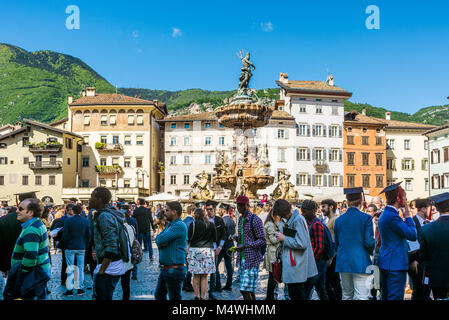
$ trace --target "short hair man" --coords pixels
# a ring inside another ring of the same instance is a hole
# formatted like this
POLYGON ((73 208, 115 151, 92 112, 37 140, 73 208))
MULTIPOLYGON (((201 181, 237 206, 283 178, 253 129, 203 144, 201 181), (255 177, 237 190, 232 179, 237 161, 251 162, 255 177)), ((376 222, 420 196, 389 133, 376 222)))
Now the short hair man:
POLYGON ((168 223, 162 232, 158 234, 155 240, 159 250, 160 273, 155 291, 155 300, 166 300, 168 295, 170 300, 182 300, 181 290, 186 274, 185 258, 187 243, 187 228, 181 219, 182 211, 182 206, 178 201, 168 202, 166 208, 165 213, 168 223))
POLYGON ((400 186, 401 182, 398 183, 387 187, 380 193, 385 193, 387 201, 387 205, 381 215, 378 222, 378 227, 381 239, 381 246, 379 252, 377 264, 381 272, 381 295, 383 300, 403 300, 407 274, 409 267, 408 254, 409 246, 407 241, 417 241, 417 233, 415 223, 411 217, 407 203, 405 191, 400 186), (403 220, 399 215, 399 209, 403 209, 403 220))
POLYGON ((138 228, 138 233, 137 238, 140 244, 140 245, 144 244, 144 252, 149 252, 149 259, 151 263, 153 260, 153 253, 151 233, 151 229, 155 230, 156 229, 154 225, 152 214, 149 208, 145 207, 145 203, 146 203, 144 199, 138 199, 139 207, 135 209, 133 213, 133 217, 137 220, 138 228))
POLYGON ((37 285, 30 291, 20 298, 27 300, 34 300, 35 297, 39 300, 47 300, 46 283, 50 280, 51 272, 51 268, 49 256, 49 245, 47 229, 40 219, 43 207, 39 200, 34 198, 24 199, 19 205, 17 212, 17 220, 22 223, 22 231, 17 241, 12 254, 10 276, 15 272, 19 272, 18 267, 21 267, 21 275, 18 275, 22 282, 27 274, 35 268, 39 268, 45 272, 49 278, 37 285))
POLYGON ((217 268, 223 258, 224 259, 227 275, 227 279, 226 284, 223 290, 231 291, 232 289, 233 266, 232 263, 232 255, 229 254, 228 251, 234 245, 233 238, 235 234, 236 230, 236 224, 233 218, 229 215, 230 206, 226 204, 221 204, 219 210, 225 226, 226 230, 226 239, 223 248, 218 256, 217 263, 217 268))
MULTIPOLYGON (((193 214, 196 208, 197 207, 193 204, 189 204, 186 210, 186 216, 183 220, 183 221, 187 228, 187 231, 192 222, 194 222, 193 214)), ((192 285, 192 275, 187 269, 187 273, 184 281, 183 284, 182 290, 189 292, 193 292, 194 290, 193 286, 192 285)))

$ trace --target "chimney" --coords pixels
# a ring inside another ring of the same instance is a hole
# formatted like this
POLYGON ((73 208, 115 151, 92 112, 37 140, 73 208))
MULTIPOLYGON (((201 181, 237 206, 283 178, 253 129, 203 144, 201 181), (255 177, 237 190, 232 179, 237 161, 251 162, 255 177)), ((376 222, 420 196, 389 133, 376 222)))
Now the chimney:
POLYGON ((96 88, 94 87, 87 87, 86 90, 86 96, 95 96, 96 92, 96 88))
POLYGON ((386 120, 392 120, 390 118, 391 112, 386 112, 386 118, 385 116, 386 120))
POLYGON ((279 81, 282 83, 288 83, 288 73, 282 73, 282 71, 279 75, 279 81))
POLYGON ((362 110, 362 115, 366 116, 366 109, 365 106, 362 110))
POLYGON ((84 90, 81 91, 81 95, 82 97, 86 96, 86 91, 84 90))
POLYGON ((69 105, 72 104, 73 100, 73 96, 68 96, 68 103, 69 105))
POLYGON ((159 100, 155 99, 154 98, 153 103, 155 106, 158 106, 158 101, 159 100))

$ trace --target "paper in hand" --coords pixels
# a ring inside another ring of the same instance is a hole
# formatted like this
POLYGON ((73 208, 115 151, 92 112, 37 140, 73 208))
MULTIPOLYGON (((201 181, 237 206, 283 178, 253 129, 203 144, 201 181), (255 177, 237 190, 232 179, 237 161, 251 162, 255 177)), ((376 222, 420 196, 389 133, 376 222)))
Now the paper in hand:
POLYGON ((63 229, 63 227, 59 227, 61 228, 57 228, 51 231, 50 233, 50 237, 54 238, 55 237, 56 237, 59 231, 63 229))
POLYGON ((416 251, 420 249, 420 245, 418 241, 417 240, 415 241, 409 241, 407 240, 409 247, 409 251, 407 252, 411 252, 416 251))

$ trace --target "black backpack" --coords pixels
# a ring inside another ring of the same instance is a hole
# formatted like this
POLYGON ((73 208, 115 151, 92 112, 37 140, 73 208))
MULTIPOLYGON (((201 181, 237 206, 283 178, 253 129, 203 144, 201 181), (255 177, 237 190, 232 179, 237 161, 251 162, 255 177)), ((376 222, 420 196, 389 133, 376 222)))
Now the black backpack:
POLYGON ((330 231, 324 222, 317 218, 315 218, 315 219, 312 223, 309 228, 309 232, 311 235, 314 223, 319 222, 323 225, 325 233, 325 241, 324 245, 323 256, 325 260, 329 260, 335 256, 336 252, 335 244, 333 240, 332 235, 330 231))
MULTIPOLYGON (((117 225, 119 242, 119 250, 120 258, 126 263, 130 261, 130 257, 129 238, 126 228, 123 223, 118 220, 112 213, 106 210, 104 211, 108 212, 113 215, 117 225)), ((97 222, 97 226, 100 236, 102 236, 101 233, 98 221, 97 222)))
MULTIPOLYGON (((254 237, 255 239, 256 237, 256 236, 253 226, 253 222, 255 215, 252 215, 250 219, 250 227, 253 233, 254 237)), ((259 249, 261 252, 262 256, 264 256, 266 251, 267 246, 266 243, 264 245, 259 248, 259 249)))

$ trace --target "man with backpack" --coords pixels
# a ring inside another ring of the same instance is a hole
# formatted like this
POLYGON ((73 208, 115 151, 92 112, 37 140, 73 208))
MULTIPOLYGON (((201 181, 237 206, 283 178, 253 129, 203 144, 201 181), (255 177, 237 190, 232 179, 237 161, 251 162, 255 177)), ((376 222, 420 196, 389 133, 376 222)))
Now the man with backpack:
POLYGON ((244 300, 256 300, 255 293, 257 286, 259 269, 260 263, 264 260, 264 256, 266 248, 266 240, 262 220, 257 216, 249 211, 249 200, 247 196, 239 195, 236 200, 238 210, 241 215, 238 222, 238 226, 237 245, 236 249, 237 253, 237 265, 239 265, 240 285, 240 290, 244 300))
POLYGON ((373 252, 375 244, 372 217, 369 215, 360 211, 363 200, 363 188, 360 187, 356 188, 345 188, 344 192, 348 201, 348 210, 335 221, 334 230, 335 241, 337 253, 335 271, 340 273, 342 289, 342 300, 369 300, 370 289, 368 283, 370 274, 367 273, 367 267, 372 265, 371 256, 373 252))
MULTIPOLYGON (((326 288, 326 274, 328 261, 333 255, 332 249, 335 250, 330 232, 321 220, 316 215, 316 213, 318 206, 316 202, 311 200, 305 200, 301 206, 301 211, 308 224, 309 232, 315 260, 318 271, 318 274, 315 282, 313 286, 318 294, 320 300, 324 301, 329 300, 326 288)), ((306 289, 306 298, 310 299, 311 296, 312 286, 308 285, 306 289)))
POLYGON ((112 300, 113 294, 118 281, 125 272, 125 263, 129 261, 130 255, 129 242, 124 224, 124 214, 120 212, 110 204, 112 196, 110 191, 104 187, 97 187, 92 193, 89 202, 89 207, 95 209, 93 221, 93 228, 95 253, 97 261, 97 266, 94 272, 94 296, 95 300, 112 300))

